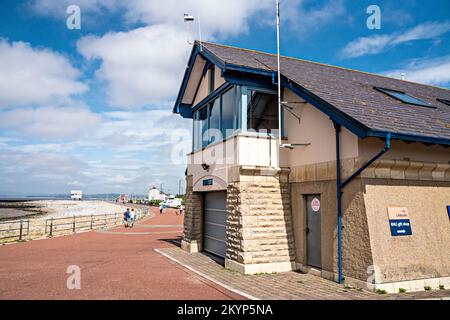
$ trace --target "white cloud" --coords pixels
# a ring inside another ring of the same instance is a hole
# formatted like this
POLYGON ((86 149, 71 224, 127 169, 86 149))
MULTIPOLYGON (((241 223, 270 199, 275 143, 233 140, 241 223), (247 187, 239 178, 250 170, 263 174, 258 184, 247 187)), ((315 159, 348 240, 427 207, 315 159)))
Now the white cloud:
POLYGON ((366 37, 361 37, 347 44, 340 52, 341 57, 348 58, 360 57, 364 55, 377 54, 389 48, 408 42, 420 40, 433 39, 442 35, 450 31, 450 22, 446 21, 447 22, 429 22, 418 25, 416 27, 408 29, 401 33, 397 32, 391 34, 381 35, 377 35, 366 37))
POLYGON ((10 130, 15 132, 20 135, 24 135, 36 139, 53 139, 57 140, 64 139, 75 139, 81 136, 85 136, 95 130, 100 121, 100 116, 91 112, 87 109, 81 108, 70 108, 41 107, 36 109, 30 108, 23 108, 6 111, 0 113, 0 128, 3 130, 10 130))
POLYGON ((336 20, 346 12, 346 9, 342 0, 337 0, 325 2, 322 6, 309 8, 307 5, 308 1, 302 0, 290 0, 288 1, 282 1, 280 5, 281 17, 283 25, 282 24, 283 29, 285 25, 297 36, 302 37, 307 37, 311 32, 315 32, 327 25, 333 24, 336 20))
POLYGON ((341 52, 341 57, 357 57, 370 54, 377 54, 383 51, 388 44, 392 42, 392 36, 388 35, 373 35, 375 36, 357 38, 358 39, 349 43, 341 52))
POLYGON ((186 60, 185 53, 187 35, 175 27, 168 25, 156 25, 137 29, 127 32, 109 33, 101 37, 89 36, 82 38, 77 44, 78 51, 88 60, 101 59, 101 65, 97 73, 98 79, 106 81, 109 103, 114 107, 130 108, 141 107, 147 105, 165 103, 176 95, 186 60))
MULTIPOLYGON (((69 190, 76 182, 87 192, 146 192, 149 186, 162 184, 173 192, 178 192, 178 180, 184 177, 185 164, 173 163, 171 156, 172 149, 179 140, 172 139, 172 133, 183 128, 188 142, 183 145, 187 148, 184 154, 190 151, 190 132, 191 122, 171 113, 171 110, 141 110, 137 111, 115 111, 103 113, 99 123, 90 126, 93 130, 88 137, 82 136, 70 135, 70 141, 45 142, 33 142, 26 138, 20 141, 16 138, 0 138, 0 165, 4 173, 0 179, 6 189, 10 190, 37 193, 41 192, 44 183, 46 192, 58 192, 58 190, 69 190), (10 181, 11 185, 6 185, 6 181, 10 181)), ((11 122, 10 128, 20 128, 24 130, 29 124, 16 120, 22 118, 22 114, 11 119, 8 116, 6 122, 11 122)), ((38 136, 21 132, 33 138, 38 136)), ((35 115, 29 115, 35 120, 35 115)), ((81 128, 78 132, 84 132, 81 128)))
POLYGON ((72 95, 78 95, 84 93, 88 88, 85 84, 79 81, 80 72, 72 66, 69 60, 60 54, 47 49, 36 49, 31 47, 28 43, 22 42, 13 42, 11 43, 4 39, 0 39, 0 108, 4 107, 19 106, 34 104, 63 103, 69 101, 72 95))
POLYGON ((450 83, 450 56, 441 57, 432 59, 420 59, 409 62, 404 68, 384 72, 383 74, 390 77, 399 78, 402 73, 405 74, 406 80, 421 83, 435 85, 448 86, 450 83))
POLYGON ((124 19, 130 23, 159 24, 170 24, 173 26, 178 26, 182 31, 185 27, 183 20, 183 13, 189 13, 193 15, 198 19, 200 17, 204 35, 208 37, 213 35, 220 36, 226 36, 243 32, 247 29, 249 19, 256 13, 267 10, 274 10, 274 5, 272 0, 248 0, 244 1, 240 0, 185 0, 181 1, 177 0, 132 0, 125 1, 121 0, 79 0, 74 2, 73 0, 62 0, 58 1, 50 0, 35 0, 30 3, 33 11, 41 15, 50 15, 57 18, 66 19, 65 11, 68 5, 75 4, 81 8, 82 15, 97 15, 103 11, 118 12, 123 12, 124 19))

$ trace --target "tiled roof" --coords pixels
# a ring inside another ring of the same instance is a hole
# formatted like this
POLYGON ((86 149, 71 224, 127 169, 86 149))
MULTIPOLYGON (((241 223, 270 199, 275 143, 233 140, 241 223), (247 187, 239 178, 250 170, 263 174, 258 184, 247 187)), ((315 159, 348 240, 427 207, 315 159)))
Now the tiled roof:
MULTIPOLYGON (((450 106, 436 100, 437 98, 450 100, 450 90, 357 71, 288 57, 281 57, 281 71, 282 75, 315 95, 370 129, 411 135, 415 135, 450 140, 450 106), (404 92, 420 99, 437 108, 429 108, 421 106, 406 104, 374 89, 375 86, 404 92)), ((203 43, 203 47, 226 65, 235 65, 269 71, 276 71, 276 55, 210 43, 203 43)))

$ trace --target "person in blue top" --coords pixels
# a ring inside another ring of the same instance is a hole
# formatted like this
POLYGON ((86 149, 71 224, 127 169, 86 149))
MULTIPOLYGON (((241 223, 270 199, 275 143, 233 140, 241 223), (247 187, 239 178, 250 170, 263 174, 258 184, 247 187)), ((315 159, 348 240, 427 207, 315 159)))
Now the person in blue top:
POLYGON ((124 222, 126 228, 128 225, 128 221, 130 218, 130 210, 128 207, 124 214, 124 222))

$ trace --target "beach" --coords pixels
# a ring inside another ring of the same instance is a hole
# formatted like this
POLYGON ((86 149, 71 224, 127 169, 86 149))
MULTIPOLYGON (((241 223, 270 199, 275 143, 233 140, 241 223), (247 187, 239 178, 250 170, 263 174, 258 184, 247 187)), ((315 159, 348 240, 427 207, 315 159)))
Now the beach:
POLYGON ((83 215, 92 215, 121 213, 124 209, 123 205, 99 200, 85 200, 81 201, 63 200, 43 200, 21 201, 0 201, 0 220, 11 220, 25 218, 29 219, 38 218, 54 218, 78 216, 83 215))

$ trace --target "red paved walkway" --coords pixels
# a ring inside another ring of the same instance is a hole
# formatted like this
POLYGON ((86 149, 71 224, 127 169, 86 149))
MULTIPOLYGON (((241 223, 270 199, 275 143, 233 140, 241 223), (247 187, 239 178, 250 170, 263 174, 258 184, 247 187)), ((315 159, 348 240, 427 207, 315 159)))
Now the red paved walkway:
POLYGON ((156 208, 151 208, 156 217, 139 223, 132 229, 118 228, 105 232, 92 232, 10 245, 0 246, 0 299, 169 299, 241 299, 241 297, 197 276, 189 271, 179 266, 157 253, 152 249, 173 246, 168 240, 181 236, 182 217, 175 215, 175 211, 169 209, 165 215, 160 215, 156 208), (68 276, 66 272, 68 265, 78 265, 81 269, 81 290, 68 290, 66 284, 68 276))

